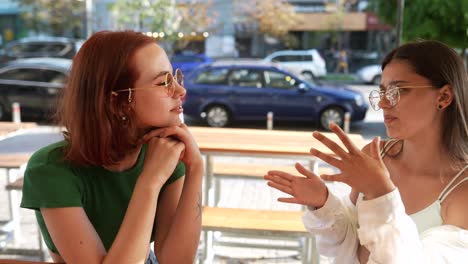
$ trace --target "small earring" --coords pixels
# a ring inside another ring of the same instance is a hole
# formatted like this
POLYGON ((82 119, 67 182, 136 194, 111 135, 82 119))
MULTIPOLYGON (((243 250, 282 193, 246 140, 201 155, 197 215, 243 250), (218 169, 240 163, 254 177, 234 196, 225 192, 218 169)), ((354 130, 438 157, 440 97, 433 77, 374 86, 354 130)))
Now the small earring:
POLYGON ((132 101, 132 92, 131 88, 128 88, 128 93, 129 91, 128 98, 128 103, 130 104, 132 101))
POLYGON ((127 117, 125 116, 121 116, 121 120, 124 121, 128 120, 127 119, 127 117))
POLYGON ((443 107, 443 106, 439 104, 437 107, 440 111, 443 107))

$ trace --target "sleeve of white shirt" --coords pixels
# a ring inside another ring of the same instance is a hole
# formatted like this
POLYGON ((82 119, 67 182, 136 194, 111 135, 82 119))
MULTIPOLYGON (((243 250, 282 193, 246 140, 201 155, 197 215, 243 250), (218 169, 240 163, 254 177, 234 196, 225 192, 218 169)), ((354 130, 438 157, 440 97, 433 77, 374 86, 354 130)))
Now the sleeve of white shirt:
POLYGON ((357 237, 357 219, 355 206, 349 199, 348 195, 342 197, 338 197, 330 191, 327 200, 323 207, 316 210, 307 209, 303 217, 303 222, 306 230, 315 236, 317 245, 318 252, 322 255, 335 258, 335 263, 339 264, 343 263, 352 264, 359 264, 357 250, 359 243, 357 237))
POLYGON ((430 263, 434 264, 451 263, 464 263, 468 258, 468 238, 467 231, 453 226, 441 226, 432 228, 419 235, 417 228, 413 220, 406 213, 398 189, 387 194, 372 200, 358 200, 357 205, 359 229, 358 234, 361 244, 370 251, 368 264, 381 263, 430 263))

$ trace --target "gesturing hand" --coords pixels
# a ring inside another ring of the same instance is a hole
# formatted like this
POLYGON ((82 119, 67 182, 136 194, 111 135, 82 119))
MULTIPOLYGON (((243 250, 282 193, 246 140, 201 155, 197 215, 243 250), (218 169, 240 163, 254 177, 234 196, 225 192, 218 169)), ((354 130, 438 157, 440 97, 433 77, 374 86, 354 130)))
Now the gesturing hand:
POLYGON ((302 166, 302 165, 296 162, 295 168, 306 177, 295 176, 285 172, 279 171, 269 171, 263 178, 268 181, 267 184, 271 187, 283 192, 292 196, 287 198, 278 198, 278 201, 283 202, 301 204, 316 207, 322 207, 326 200, 328 195, 328 191, 323 181, 316 175, 302 166))
POLYGON ((314 148, 310 149, 311 154, 319 158, 342 171, 338 174, 326 175, 321 175, 322 179, 329 181, 337 181, 345 183, 358 191, 363 193, 366 199, 371 199, 385 194, 393 190, 395 187, 389 176, 389 173, 380 156, 380 140, 377 136, 370 144, 370 153, 367 154, 358 149, 340 127, 335 124, 331 124, 330 128, 339 138, 346 148, 347 152, 337 144, 319 132, 314 132, 313 136, 331 150, 335 155, 326 154, 314 148))

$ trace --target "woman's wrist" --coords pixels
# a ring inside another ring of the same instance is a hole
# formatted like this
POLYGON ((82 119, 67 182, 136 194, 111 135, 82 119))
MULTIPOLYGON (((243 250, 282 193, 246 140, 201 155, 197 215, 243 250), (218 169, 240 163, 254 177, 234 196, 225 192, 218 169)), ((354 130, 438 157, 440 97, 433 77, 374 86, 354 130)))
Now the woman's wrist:
POLYGON ((187 165, 186 163, 186 174, 190 175, 194 175, 198 174, 201 176, 203 176, 204 166, 203 160, 201 160, 187 165))
POLYGON ((388 181, 384 181, 386 182, 380 186, 378 187, 380 188, 375 188, 369 192, 363 193, 364 197, 365 200, 369 200, 374 199, 378 197, 382 196, 391 192, 396 188, 392 181, 389 179, 388 181))

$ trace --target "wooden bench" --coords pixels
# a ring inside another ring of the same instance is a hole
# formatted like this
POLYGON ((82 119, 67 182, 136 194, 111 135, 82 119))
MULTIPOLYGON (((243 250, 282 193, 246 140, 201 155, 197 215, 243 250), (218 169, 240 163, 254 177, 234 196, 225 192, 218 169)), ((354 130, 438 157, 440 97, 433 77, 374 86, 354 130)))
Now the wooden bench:
POLYGON ((203 257, 209 263, 212 257, 208 251, 213 245, 243 247, 254 248, 266 248, 298 251, 301 257, 303 263, 311 263, 318 260, 318 256, 314 250, 315 246, 313 237, 305 229, 302 223, 302 211, 282 211, 260 210, 231 208, 209 207, 204 207, 202 217, 202 229, 204 232, 204 249, 203 257), (214 241, 212 232, 208 231, 219 231, 223 232, 223 236, 231 234, 236 236, 241 235, 244 237, 257 238, 272 240, 272 239, 291 240, 298 242, 297 245, 277 245, 253 243, 225 242, 214 241))

